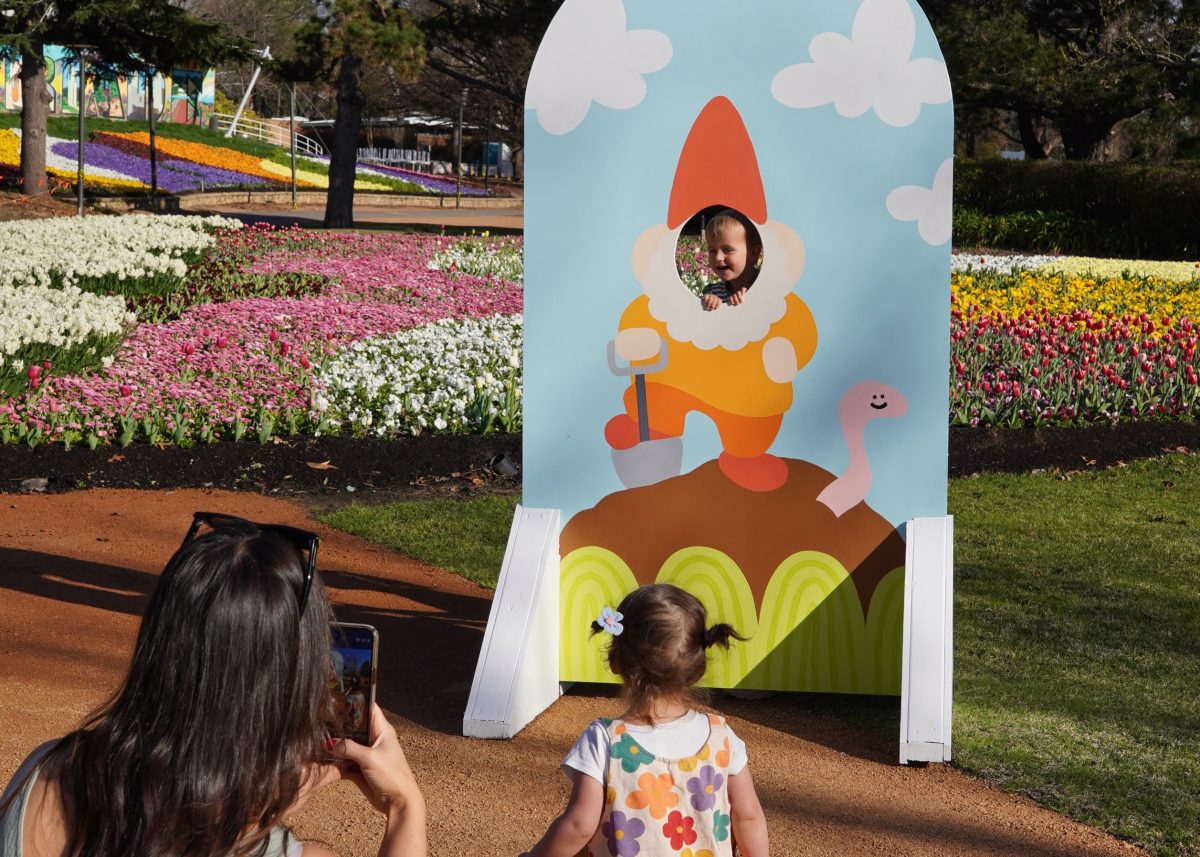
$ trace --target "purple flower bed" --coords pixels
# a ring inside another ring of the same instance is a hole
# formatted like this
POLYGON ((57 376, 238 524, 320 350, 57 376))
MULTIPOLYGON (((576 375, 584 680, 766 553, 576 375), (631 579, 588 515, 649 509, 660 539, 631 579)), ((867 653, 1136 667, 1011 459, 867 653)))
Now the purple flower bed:
MULTIPOLYGON (((277 183, 241 172, 164 158, 159 160, 157 168, 158 188, 172 193, 185 191, 234 186, 255 187, 269 187, 277 183)), ((150 164, 148 160, 119 150, 102 143, 85 143, 85 160, 86 164, 120 172, 135 180, 150 184, 150 164)), ((60 157, 75 158, 77 154, 77 143, 72 141, 61 141, 53 144, 51 151, 60 157)))
MULTIPOLYGON (((452 177, 443 177, 403 168, 381 164, 358 162, 357 167, 358 171, 372 173, 386 177, 406 180, 440 194, 455 194, 455 183, 452 177)), ((484 189, 464 184, 461 187, 461 196, 487 196, 484 189)), ((329 157, 318 157, 312 158, 328 165, 329 157)))

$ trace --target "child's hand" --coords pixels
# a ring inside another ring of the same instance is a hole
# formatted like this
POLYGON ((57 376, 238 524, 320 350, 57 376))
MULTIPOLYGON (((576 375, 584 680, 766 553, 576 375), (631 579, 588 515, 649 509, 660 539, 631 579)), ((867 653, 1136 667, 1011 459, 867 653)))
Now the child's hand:
POLYGON ((742 304, 745 298, 745 289, 740 289, 729 294, 731 306, 737 306, 742 304))
POLYGON ((377 810, 386 815, 401 813, 410 808, 423 810, 424 800, 394 730, 377 704, 373 704, 371 718, 372 745, 365 746, 344 738, 330 745, 330 755, 352 763, 344 772, 345 777, 353 781, 377 810))
POLYGON ((718 309, 722 304, 721 299, 712 294, 705 294, 701 296, 702 307, 706 311, 712 311, 718 309))

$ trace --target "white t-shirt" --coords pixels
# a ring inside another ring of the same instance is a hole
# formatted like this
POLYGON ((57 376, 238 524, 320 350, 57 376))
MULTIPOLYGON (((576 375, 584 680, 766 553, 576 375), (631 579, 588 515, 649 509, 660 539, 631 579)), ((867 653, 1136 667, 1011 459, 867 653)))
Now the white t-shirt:
MULTIPOLYGON (((707 715, 693 710, 680 718, 652 726, 625 722, 628 732, 645 750, 662 759, 681 759, 698 753, 709 739, 710 725, 707 715)), ((608 731, 602 721, 594 720, 587 728, 563 761, 562 766, 590 776, 605 785, 611 747, 608 731)), ((730 763, 728 769, 730 775, 741 773, 748 761, 746 746, 730 729, 730 763)))

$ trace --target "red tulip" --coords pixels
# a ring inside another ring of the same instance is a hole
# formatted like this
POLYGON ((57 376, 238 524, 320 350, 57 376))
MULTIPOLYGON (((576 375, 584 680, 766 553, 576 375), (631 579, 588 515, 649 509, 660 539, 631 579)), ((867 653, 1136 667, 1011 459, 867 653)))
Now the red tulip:
POLYGON ((41 367, 35 364, 29 367, 27 372, 28 376, 31 381, 37 381, 42 373, 41 367))

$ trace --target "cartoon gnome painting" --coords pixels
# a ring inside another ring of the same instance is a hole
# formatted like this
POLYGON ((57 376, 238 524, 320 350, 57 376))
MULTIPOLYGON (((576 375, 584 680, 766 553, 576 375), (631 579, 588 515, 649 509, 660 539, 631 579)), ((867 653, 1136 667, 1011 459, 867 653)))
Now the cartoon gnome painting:
POLYGON ((818 0, 769 0, 746 8, 750 24, 724 40, 717 73, 703 16, 648 0, 564 0, 535 59, 527 95, 526 154, 524 503, 564 511, 559 543, 560 680, 612 683, 602 635, 590 636, 591 622, 641 584, 668 582, 697 595, 713 622, 728 622, 749 640, 710 654, 704 685, 727 688, 896 694, 900 693, 906 520, 945 513, 949 245, 953 107, 944 63, 920 6, 907 0, 831 4, 818 0), (758 237, 745 249, 762 260, 739 299, 706 305, 682 280, 677 261, 681 237, 723 209, 758 237))
POLYGON ((733 483, 754 492, 778 489, 788 476, 784 462, 767 452, 778 433, 784 413, 792 406, 794 376, 811 358, 817 346, 817 329, 807 305, 792 291, 804 268, 804 246, 800 238, 788 225, 768 220, 766 201, 754 149, 741 118, 728 98, 710 100, 692 127, 679 160, 665 224, 653 225, 642 234, 633 252, 633 268, 645 292, 624 311, 613 347, 617 357, 625 359, 635 380, 625 395, 626 413, 610 420, 605 432, 619 476, 627 487, 636 487, 678 474, 682 454, 679 444, 687 414, 695 410, 711 418, 718 428, 723 448, 718 467, 733 483), (763 265, 743 304, 706 312, 696 298, 682 286, 676 267, 676 248, 682 227, 696 213, 717 204, 740 212, 756 224, 763 247, 763 265))
MULTIPOLYGON (((769 451, 793 402, 794 380, 818 348, 818 325, 803 299, 793 291, 805 268, 804 242, 788 224, 770 220, 753 144, 732 101, 717 96, 702 109, 683 145, 664 222, 645 229, 634 248, 631 262, 644 291, 622 313, 617 334, 607 347, 610 370, 631 377, 620 412, 603 429, 617 472, 626 488, 573 517, 562 533, 564 609, 573 613, 589 600, 584 592, 609 575, 612 604, 628 589, 647 582, 672 582, 694 591, 703 574, 709 610, 751 635, 751 642, 709 672, 709 683, 788 690, 806 673, 805 688, 886 693, 898 686, 898 660, 885 655, 899 639, 904 545, 892 526, 863 503, 871 482, 862 431, 869 420, 904 416, 905 397, 886 383, 856 383, 843 398, 838 417, 852 457, 850 467, 839 477, 807 462, 777 457, 769 451), (693 215, 716 204, 740 212, 756 225, 762 244, 762 266, 743 302, 707 312, 681 282, 675 260, 680 231, 693 215), (715 423, 722 448, 717 460, 681 476, 685 418, 696 411, 715 423), (722 511, 721 529, 694 513, 696 506, 722 511), (629 520, 653 521, 653 526, 629 527, 629 520)), ((606 669, 589 646, 585 656, 569 658, 588 680, 605 680, 606 669)))

